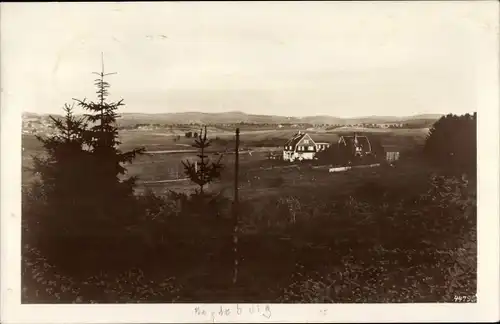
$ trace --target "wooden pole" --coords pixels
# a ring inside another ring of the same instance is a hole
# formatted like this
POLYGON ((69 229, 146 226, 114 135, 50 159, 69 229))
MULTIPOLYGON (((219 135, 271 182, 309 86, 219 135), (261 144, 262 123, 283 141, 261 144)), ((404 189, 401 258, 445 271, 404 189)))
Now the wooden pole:
POLYGON ((235 157, 235 174, 234 191, 233 214, 233 245, 234 259, 233 284, 236 284, 237 280, 238 270, 238 233, 239 229, 238 227, 239 223, 238 214, 239 210, 238 189, 238 184, 239 162, 239 128, 237 128, 236 131, 235 157))

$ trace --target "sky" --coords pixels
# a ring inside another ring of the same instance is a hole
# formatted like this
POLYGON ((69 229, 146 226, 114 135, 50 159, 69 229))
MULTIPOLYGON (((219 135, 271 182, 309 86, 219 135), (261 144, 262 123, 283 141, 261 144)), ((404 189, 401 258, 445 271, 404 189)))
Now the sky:
POLYGON ((485 51, 498 50, 491 35, 498 33, 498 16, 492 1, 440 1, 416 2, 231 2, 95 3, 1 3, 0 19, 2 105, 7 108, 40 113, 61 113, 63 105, 77 98, 95 99, 94 72, 100 71, 103 52, 105 72, 118 72, 107 79, 111 84, 111 100, 125 99, 121 112, 163 113, 191 111, 209 112, 240 111, 253 114, 269 114, 286 116, 327 115, 345 117, 383 115, 406 116, 428 113, 463 113, 475 111, 483 73, 491 63, 491 56, 484 56, 485 51))

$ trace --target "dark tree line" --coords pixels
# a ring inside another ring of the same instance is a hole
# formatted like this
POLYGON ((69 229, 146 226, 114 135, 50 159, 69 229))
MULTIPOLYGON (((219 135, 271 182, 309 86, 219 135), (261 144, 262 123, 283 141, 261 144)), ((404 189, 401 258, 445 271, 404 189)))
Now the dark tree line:
POLYGON ((438 165, 454 168, 461 170, 475 171, 477 164, 477 147, 476 143, 477 137, 477 113, 471 114, 467 114, 459 116, 451 114, 441 117, 431 128, 427 137, 424 149, 424 155, 438 165))

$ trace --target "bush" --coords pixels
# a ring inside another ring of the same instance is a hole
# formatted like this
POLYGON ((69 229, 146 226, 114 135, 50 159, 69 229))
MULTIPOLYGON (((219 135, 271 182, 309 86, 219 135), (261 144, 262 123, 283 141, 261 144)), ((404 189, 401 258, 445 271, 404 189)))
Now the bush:
POLYGON ((227 217, 229 216, 229 210, 232 203, 231 200, 223 196, 222 192, 214 193, 210 193, 206 192, 202 193, 197 192, 190 194, 183 209, 183 215, 189 214, 189 215, 206 217, 210 219, 215 220, 216 218, 227 217))
POLYGON ((169 300, 173 302, 178 298, 180 286, 175 284, 173 277, 165 277, 160 280, 154 280, 148 279, 145 273, 139 269, 130 269, 111 275, 104 272, 79 280, 60 274, 57 268, 50 264, 38 249, 25 244, 23 249, 22 270, 22 303, 29 303, 129 303, 162 301, 169 300))
POLYGON ((137 197, 138 205, 148 219, 155 220, 160 216, 164 216, 170 213, 171 210, 167 209, 168 203, 166 199, 162 197, 158 196, 151 190, 147 189, 145 193, 137 197))
POLYGON ((476 206, 476 197, 475 190, 469 188, 469 181, 465 173, 462 177, 450 176, 441 176, 435 175, 431 176, 429 183, 430 187, 427 192, 420 196, 420 200, 426 203, 435 210, 439 212, 442 217, 449 216, 451 220, 456 221, 461 225, 472 222, 475 224, 477 207, 476 206))
MULTIPOLYGON (((404 187, 383 185, 376 182, 368 182, 358 187, 351 196, 339 197, 316 214, 320 217, 310 220, 316 224, 306 232, 303 224, 296 234, 307 235, 306 241, 312 241, 312 237, 328 242, 335 247, 330 253, 329 259, 341 256, 342 260, 331 264, 325 259, 325 267, 314 272, 309 264, 308 272, 298 269, 281 292, 280 302, 453 302, 454 296, 474 296, 476 289, 477 254, 475 189, 466 177, 432 175, 428 180, 424 193, 418 187, 413 190, 405 190, 404 187), (377 199, 371 199, 374 192, 380 192, 377 199), (395 283, 392 287, 387 283, 395 283)), ((301 209, 308 209, 303 204, 301 209)), ((314 250, 306 254, 314 254, 314 250)), ((294 237, 295 242, 300 238, 294 237)))

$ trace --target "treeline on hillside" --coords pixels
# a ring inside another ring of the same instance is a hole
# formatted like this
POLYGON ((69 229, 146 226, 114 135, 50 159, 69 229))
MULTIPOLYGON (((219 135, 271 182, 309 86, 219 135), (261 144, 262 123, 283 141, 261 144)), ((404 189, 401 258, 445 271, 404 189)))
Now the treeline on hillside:
POLYGON ((477 112, 471 114, 459 115, 449 114, 444 116, 437 121, 430 130, 425 143, 424 154, 433 162, 440 165, 469 171, 476 172, 477 164, 477 112))

